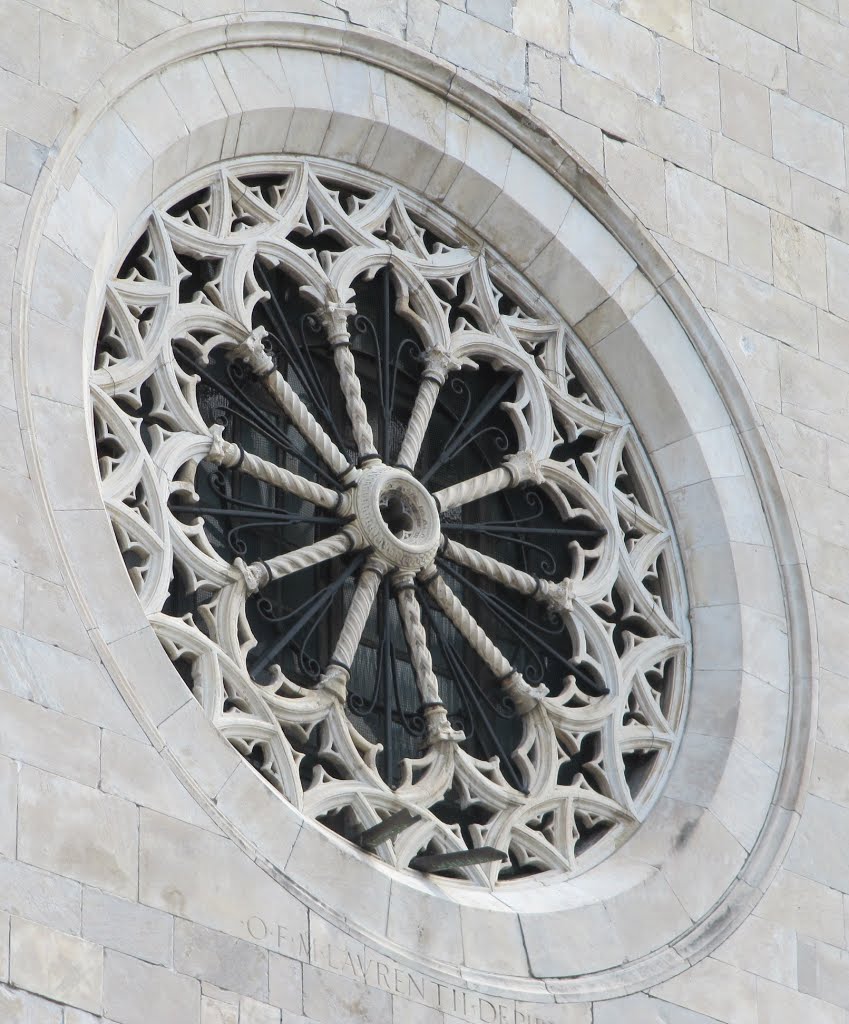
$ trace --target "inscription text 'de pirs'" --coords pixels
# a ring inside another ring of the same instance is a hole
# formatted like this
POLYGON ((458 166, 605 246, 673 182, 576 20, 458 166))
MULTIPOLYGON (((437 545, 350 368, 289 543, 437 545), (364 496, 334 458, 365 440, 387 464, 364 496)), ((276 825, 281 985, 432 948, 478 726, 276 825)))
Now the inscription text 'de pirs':
POLYGON ((249 937, 256 942, 276 946, 282 953, 292 955, 318 968, 330 971, 423 1005, 440 1010, 473 1024, 553 1024, 548 1018, 539 1016, 536 1011, 526 1011, 513 1002, 483 996, 433 979, 394 963, 389 959, 364 949, 358 944, 356 949, 348 949, 320 938, 311 939, 305 932, 293 932, 283 924, 266 922, 263 918, 255 916, 247 919, 246 927, 249 937))

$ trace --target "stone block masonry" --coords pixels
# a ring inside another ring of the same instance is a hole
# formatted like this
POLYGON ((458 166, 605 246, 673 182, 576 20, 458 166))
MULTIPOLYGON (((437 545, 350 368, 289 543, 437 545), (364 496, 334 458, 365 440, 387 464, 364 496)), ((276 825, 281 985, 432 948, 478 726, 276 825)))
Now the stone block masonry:
POLYGON ((22 1024, 849 1024, 849 584, 849 188, 849 5, 843 0, 322 0, 0 0, 0 489, 0 1022, 22 1024), (661 480, 681 543, 697 644, 689 731, 672 788, 611 869, 587 872, 571 888, 528 884, 522 896, 483 892, 459 906, 425 878, 408 885, 347 846, 323 858, 324 840, 246 769, 174 683, 171 664, 151 637, 127 580, 114 587, 112 533, 96 488, 85 386, 110 259, 132 234, 138 215, 167 186, 215 161, 265 148, 342 159, 410 183, 491 238, 502 254, 522 246, 524 273, 568 318, 628 407, 661 480), (696 922, 716 902, 713 882, 737 886, 729 915, 742 923, 702 956, 696 922), (793 835, 766 877, 748 857, 770 806, 793 835), (720 359, 707 358, 670 311, 683 296, 705 312, 720 359), (578 159, 572 164, 551 140, 526 153, 504 140, 504 122, 528 124, 545 122, 578 159), (809 611, 816 645, 805 672, 787 651, 791 602, 809 611), (784 742, 792 693, 819 713, 812 749, 784 742), (624 963, 621 987, 574 987, 577 958, 624 963), (644 936, 665 928, 678 939, 665 948, 666 977, 641 975, 644 936), (800 543, 775 553, 763 508, 784 502, 800 543), (773 787, 787 761, 810 779, 806 801, 773 787), (388 46, 404 46, 404 72, 428 80, 430 93, 388 65, 388 46), (571 168, 580 203, 537 164, 571 168), (264 44, 236 49, 261 14, 269 21, 264 44), (779 467, 771 483, 752 470, 757 446, 779 467), (643 241, 628 251, 596 217, 602 207, 619 233, 643 241), (535 922, 552 909, 564 915, 545 943, 535 922), (497 96, 479 117, 469 112, 478 85, 497 96), (360 66, 333 32, 359 33, 360 66), (654 367, 676 364, 668 391, 656 390, 654 367), (290 63, 278 57, 282 23, 289 26, 290 63), (732 537, 723 563, 718 537, 732 537))

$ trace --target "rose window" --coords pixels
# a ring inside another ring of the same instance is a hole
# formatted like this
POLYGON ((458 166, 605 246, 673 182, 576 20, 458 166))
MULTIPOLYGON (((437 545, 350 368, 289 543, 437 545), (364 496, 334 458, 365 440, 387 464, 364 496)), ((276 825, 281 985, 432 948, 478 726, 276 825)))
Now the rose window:
POLYGON ((268 782, 306 814, 392 865, 488 886, 544 872, 576 873, 614 850, 645 817, 673 756, 684 711, 688 665, 685 595, 669 520, 648 462, 609 389, 563 322, 512 269, 470 232, 418 197, 384 180, 328 161, 240 161, 205 172, 156 205, 108 286, 92 377, 94 431, 104 497, 129 575, 161 643, 210 720, 268 782))

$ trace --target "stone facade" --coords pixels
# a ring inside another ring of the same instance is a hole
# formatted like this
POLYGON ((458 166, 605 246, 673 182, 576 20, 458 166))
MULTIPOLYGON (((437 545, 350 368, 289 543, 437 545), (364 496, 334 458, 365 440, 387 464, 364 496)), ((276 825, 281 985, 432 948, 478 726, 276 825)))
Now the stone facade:
POLYGON ((785 1021, 849 1022, 849 671, 849 496, 849 200, 845 135, 849 117, 849 7, 841 0, 614 0, 202 0, 4 0, 0 63, 0 357, 4 507, 0 537, 0 1021, 54 1024, 459 1024, 780 1024, 785 1021), (388 869, 321 832, 264 786, 210 725, 158 645, 117 554, 91 454, 87 381, 106 278, 154 199, 188 174, 218 160, 272 152, 336 159, 393 178, 477 229, 570 324, 621 400, 654 465, 677 531, 690 598, 694 672, 686 733, 662 797, 637 835, 606 861, 571 882, 463 895, 388 869))

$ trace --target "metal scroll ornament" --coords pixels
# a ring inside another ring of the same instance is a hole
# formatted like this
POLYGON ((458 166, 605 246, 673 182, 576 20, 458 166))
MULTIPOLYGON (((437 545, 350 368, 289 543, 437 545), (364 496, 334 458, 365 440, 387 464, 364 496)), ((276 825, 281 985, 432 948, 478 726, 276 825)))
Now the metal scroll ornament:
POLYGON ((324 161, 237 162, 205 172, 154 211, 108 286, 91 387, 95 437, 105 500, 130 577, 161 643, 209 718, 259 773, 297 807, 354 843, 371 835, 374 854, 403 869, 412 863, 479 885, 584 869, 618 846, 645 816, 674 751, 687 686, 686 608, 674 543, 656 483, 626 419, 600 407, 607 387, 583 355, 562 321, 480 241, 420 200, 381 179, 324 161))

